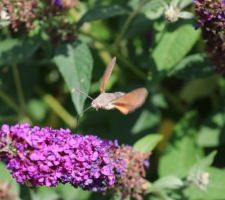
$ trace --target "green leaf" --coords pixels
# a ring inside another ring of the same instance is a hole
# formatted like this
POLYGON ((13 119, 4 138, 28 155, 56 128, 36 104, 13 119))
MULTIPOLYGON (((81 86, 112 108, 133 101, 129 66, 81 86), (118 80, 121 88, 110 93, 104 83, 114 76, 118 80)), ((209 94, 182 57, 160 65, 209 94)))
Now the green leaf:
POLYGON ((152 55, 155 63, 156 63, 157 69, 160 71, 168 71, 170 70, 190 51, 198 39, 201 31, 197 31, 194 29, 192 24, 184 24, 175 29, 165 32, 160 41, 154 50, 152 55))
POLYGON ((182 9, 192 4, 193 2, 193 0, 183 0, 179 2, 179 7, 182 9))
POLYGON ((215 147, 221 144, 225 143, 225 138, 223 137, 221 141, 220 134, 221 136, 221 130, 217 128, 213 128, 205 126, 202 126, 198 135, 197 141, 200 146, 205 147, 215 147))
POLYGON ((24 41, 16 39, 8 39, 1 41, 0 50, 0 65, 12 64, 16 64, 20 62, 25 61, 31 57, 35 52, 39 46, 39 44, 38 43, 34 43, 34 41, 28 40, 24 41))
POLYGON ((82 113, 86 96, 80 94, 73 91, 74 89, 78 89, 85 93, 89 94, 88 93, 90 86, 91 77, 93 65, 93 59, 91 55, 90 51, 87 45, 82 43, 76 42, 72 44, 61 44, 56 50, 55 56, 54 59, 57 66, 71 92, 72 99, 75 107, 79 115, 80 114, 82 113))
MULTIPOLYGON (((148 19, 152 20, 156 20, 158 18, 162 16, 165 8, 163 4, 160 1, 156 0, 152 0, 150 1, 143 6, 140 12, 140 13, 145 15, 148 19)), ((139 0, 138 3, 140 3, 139 0)), ((134 9, 136 9, 135 7, 134 9)))
MULTIPOLYGON (((195 162, 196 161, 196 157, 192 155, 194 155, 198 156, 200 154, 196 144, 195 143, 192 138, 193 137, 185 137, 175 142, 177 143, 173 145, 169 145, 165 154, 161 156, 160 162, 159 171, 161 177, 167 175, 172 174, 176 175, 180 177, 185 176, 191 167, 195 162), (173 166, 176 165, 176 167, 173 166)), ((192 132, 192 134, 196 134, 196 132, 192 132)), ((190 134, 191 130, 190 132, 186 134, 190 134)))
MULTIPOLYGON (((148 2, 145 2, 144 7, 143 5, 139 12, 141 15, 145 15, 148 18, 152 20, 154 20, 158 18, 163 15, 163 12, 165 8, 161 1, 156 0, 152 0, 148 2)), ((140 1, 138 0, 132 0, 128 2, 129 7, 130 7, 134 10, 136 10, 139 5, 140 5, 140 1)))
POLYGON ((189 173, 190 175, 194 175, 195 177, 195 174, 201 172, 205 172, 205 171, 207 168, 208 167, 212 164, 214 159, 216 155, 216 151, 214 151, 211 153, 206 157, 197 162, 191 169, 189 173))
POLYGON ((73 200, 77 199, 81 200, 85 200, 89 199, 90 195, 91 197, 91 192, 82 190, 83 189, 77 189, 72 186, 67 184, 68 185, 63 185, 61 184, 57 187, 57 191, 61 194, 60 195, 63 199, 64 200, 73 200))
POLYGON ((196 130, 191 127, 192 121, 194 121, 194 117, 193 113, 188 113, 176 126, 174 131, 173 136, 170 141, 161 157, 159 164, 159 171, 160 177, 167 176, 172 174, 176 176, 181 177, 186 176, 191 168, 196 162, 197 158, 202 156, 202 152, 201 150, 197 145, 195 139, 197 132, 197 130, 196 130))
POLYGON ((151 187, 153 188, 168 189, 177 189, 183 186, 184 184, 182 180, 178 177, 174 176, 166 176, 164 177, 163 177, 154 182, 153 184, 150 188, 151 190, 151 187))
POLYGON ((187 198, 191 200, 202 199, 207 200, 220 199, 224 199, 225 183, 225 170, 211 167, 208 171, 209 175, 209 183, 208 187, 206 191, 199 190, 197 187, 193 186, 187 189, 186 189, 184 193, 187 198))
POLYGON ((28 112, 32 118, 38 121, 40 121, 46 116, 47 112, 47 108, 46 104, 42 101, 36 99, 32 99, 28 102, 27 106, 28 108, 28 112))
POLYGON ((32 200, 32 192, 30 188, 24 184, 25 185, 21 184, 20 185, 20 199, 32 200))
POLYGON ((0 177, 0 181, 3 181, 7 183, 10 183, 13 191, 15 194, 19 195, 19 184, 15 181, 10 174, 11 173, 7 170, 5 165, 1 162, 0 163, 0 171, 1 173, 0 177))
POLYGON ((187 103, 191 104, 192 103, 199 99, 209 96, 211 96, 212 92, 216 90, 217 84, 218 76, 214 75, 207 78, 198 79, 192 80, 188 82, 183 86, 179 96, 183 100, 187 103))
POLYGON ((79 28, 86 22, 88 22, 98 20, 105 19, 113 17, 120 15, 123 15, 129 13, 129 9, 127 7, 123 7, 119 5, 111 5, 109 6, 99 6, 94 8, 90 10, 82 16, 82 18, 78 21, 77 26, 79 28))
POLYGON ((132 22, 131 23, 127 31, 126 32, 124 37, 129 38, 131 38, 138 34, 142 34, 144 32, 148 31, 150 26, 151 22, 146 16, 139 14, 141 15, 136 16, 132 22))
POLYGON ((207 147, 215 147, 221 145, 225 143, 225 136, 224 132, 225 128, 225 115, 224 110, 222 107, 219 112, 213 115, 201 126, 198 136, 197 141, 200 146, 207 147))
POLYGON ((187 80, 193 79, 206 77, 212 75, 212 74, 214 71, 214 67, 209 62, 205 54, 194 54, 186 57, 171 70, 168 74, 170 76, 174 76, 187 80))
MULTIPOLYGON (((155 20, 163 15, 164 7, 164 6, 160 1, 156 0, 151 0, 143 6, 139 13, 133 20, 129 26, 128 30, 126 32, 125 37, 128 38, 133 37, 138 34, 142 34, 144 33, 149 32, 149 29, 153 29, 151 27, 153 20, 155 20)), ((135 1, 137 0, 129 2, 130 7, 134 10, 136 10, 140 3, 140 1, 139 0, 135 1)))
POLYGON ((148 111, 150 110, 144 110, 140 115, 139 117, 132 128, 131 132, 133 133, 131 134, 137 134, 141 132, 142 131, 148 130, 149 129, 155 126, 159 123, 160 117, 157 112, 156 110, 148 111))
POLYGON ((60 196, 57 192, 55 188, 41 187, 39 188, 38 188, 36 192, 31 193, 32 197, 32 200, 57 200, 61 197, 60 196))
POLYGON ((134 145, 134 149, 135 149, 141 152, 151 152, 157 145, 162 139, 162 135, 158 134, 150 134, 146 136, 137 141, 134 145))

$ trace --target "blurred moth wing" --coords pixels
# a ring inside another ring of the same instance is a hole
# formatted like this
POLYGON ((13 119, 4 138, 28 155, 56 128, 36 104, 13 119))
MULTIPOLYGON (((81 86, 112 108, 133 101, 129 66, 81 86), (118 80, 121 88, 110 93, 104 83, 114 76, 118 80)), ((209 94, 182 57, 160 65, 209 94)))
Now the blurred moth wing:
POLYGON ((110 77, 116 62, 116 57, 114 57, 110 62, 107 67, 104 73, 100 86, 100 91, 101 93, 105 92, 105 89, 110 77))
POLYGON ((141 106, 145 101, 147 97, 148 93, 147 89, 143 88, 138 88, 120 97, 115 99, 112 103, 114 105, 115 109, 119 110, 122 113, 126 115, 132 112, 141 106))

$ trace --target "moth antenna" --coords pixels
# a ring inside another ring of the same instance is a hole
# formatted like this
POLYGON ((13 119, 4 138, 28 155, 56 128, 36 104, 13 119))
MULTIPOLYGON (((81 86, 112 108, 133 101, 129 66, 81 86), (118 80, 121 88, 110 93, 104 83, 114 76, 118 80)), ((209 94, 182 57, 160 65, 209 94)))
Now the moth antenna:
POLYGON ((93 107, 91 106, 87 107, 83 112, 83 114, 87 111, 93 107))
POLYGON ((78 128, 80 124, 80 115, 78 113, 77 118, 77 122, 76 126, 75 131, 78 131, 78 128))
POLYGON ((78 92, 84 96, 88 97, 89 99, 94 100, 94 99, 84 92, 76 88, 75 88, 70 91, 72 92, 78 92))
POLYGON ((91 108, 93 107, 91 106, 90 106, 85 109, 84 110, 82 114, 80 116, 78 113, 77 118, 77 122, 75 130, 78 131, 78 128, 80 124, 81 119, 83 116, 83 114, 91 108))

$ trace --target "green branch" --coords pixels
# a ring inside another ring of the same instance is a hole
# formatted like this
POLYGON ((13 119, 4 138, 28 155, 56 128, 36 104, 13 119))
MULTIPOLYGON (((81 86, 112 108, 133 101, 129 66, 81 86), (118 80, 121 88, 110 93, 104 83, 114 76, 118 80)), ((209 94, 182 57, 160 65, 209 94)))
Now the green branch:
POLYGON ((75 128, 77 124, 77 120, 62 106, 58 100, 51 95, 49 94, 45 94, 41 89, 37 88, 36 90, 39 95, 42 96, 43 101, 49 106, 49 108, 53 110, 57 115, 57 116, 63 120, 65 124, 66 124, 71 128, 75 128))
POLYGON ((7 105, 18 114, 20 114, 21 111, 18 107, 16 103, 12 100, 10 96, 9 96, 4 92, 1 90, 0 91, 0 97, 5 104, 7 105))
POLYGON ((132 10, 134 11, 130 13, 127 18, 124 24, 124 25, 121 30, 115 42, 115 46, 116 50, 118 48, 120 43, 127 31, 134 18, 138 15, 142 8, 149 0, 142 0, 144 1, 140 1, 140 3, 137 8, 138 9, 132 10))
POLYGON ((16 89, 20 105, 20 106, 22 110, 24 115, 26 115, 26 105, 23 91, 21 81, 19 74, 19 72, 16 64, 13 64, 12 67, 13 74, 15 82, 16 89))

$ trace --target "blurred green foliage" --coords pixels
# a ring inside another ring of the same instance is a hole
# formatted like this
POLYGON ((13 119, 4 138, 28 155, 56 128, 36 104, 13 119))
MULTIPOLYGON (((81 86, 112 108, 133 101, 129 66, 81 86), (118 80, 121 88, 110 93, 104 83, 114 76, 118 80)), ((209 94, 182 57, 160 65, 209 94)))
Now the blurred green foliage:
MULTIPOLYGON (((52 43, 51 37, 38 22, 36 28, 29 33, 21 31, 16 33, 11 33, 7 27, 1 27, 0 32, 0 118, 1 124, 5 123, 12 124, 24 121, 43 126, 51 126, 55 128, 66 127, 72 129, 75 133, 94 134, 107 139, 118 139, 120 143, 131 144, 139 151, 153 151, 150 161, 151 165, 148 170, 149 194, 145 198, 150 200, 195 199, 225 199, 225 169, 224 149, 225 137, 225 78, 214 71, 214 67, 206 55, 204 43, 201 37, 201 31, 194 29, 195 19, 179 19, 173 23, 168 23, 163 14, 170 1, 163 2, 158 0, 131 0, 127 1, 111 0, 89 0, 79 2, 76 8, 71 9, 64 17, 72 19, 75 30, 76 41, 52 43), (117 111, 95 111, 91 109, 83 113, 84 108, 90 106, 91 101, 82 95, 73 91, 77 88, 95 98, 99 93, 99 86, 100 80, 106 66, 113 56, 117 56, 117 64, 107 86, 107 91, 129 91, 138 87, 146 87, 150 94, 144 106, 133 113, 125 116, 117 111), (209 176, 208 182, 201 183, 201 175, 209 176)), ((0 179, 12 182, 22 199, 47 200, 54 200, 58 199, 71 200, 110 199, 111 197, 80 190, 68 185, 61 185, 56 188, 38 188, 30 190, 19 186, 9 175, 4 166, 1 165, 0 179)), ((181 0, 182 8, 186 11, 193 12, 192 0, 181 0)))

